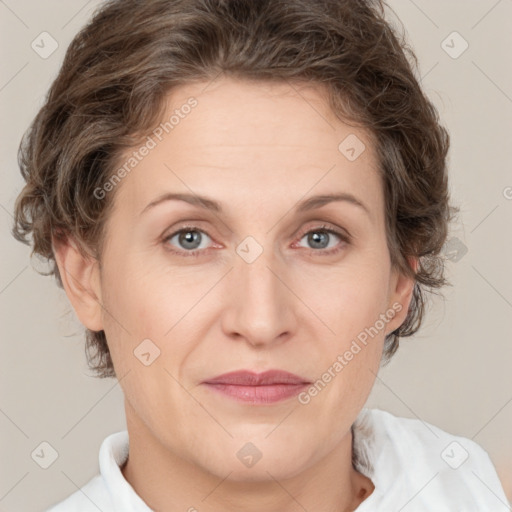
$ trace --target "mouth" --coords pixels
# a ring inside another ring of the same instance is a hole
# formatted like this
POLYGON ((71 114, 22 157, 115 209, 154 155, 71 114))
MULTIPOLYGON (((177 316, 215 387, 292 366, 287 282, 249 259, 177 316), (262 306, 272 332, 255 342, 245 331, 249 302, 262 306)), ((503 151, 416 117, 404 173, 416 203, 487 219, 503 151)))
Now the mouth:
POLYGON ((237 401, 255 405, 260 404, 264 405, 279 402, 295 396, 311 384, 311 382, 297 375, 281 370, 271 370, 261 373, 257 373, 245 370, 241 370, 220 375, 202 382, 207 388, 226 397, 237 401))

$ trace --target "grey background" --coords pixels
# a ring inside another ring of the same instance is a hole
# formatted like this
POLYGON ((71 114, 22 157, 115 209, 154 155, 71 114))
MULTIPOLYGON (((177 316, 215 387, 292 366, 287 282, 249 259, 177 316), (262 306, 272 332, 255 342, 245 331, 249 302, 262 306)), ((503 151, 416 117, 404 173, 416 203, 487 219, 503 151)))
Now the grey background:
MULTIPOLYGON (((393 0, 389 2, 405 26, 410 41, 418 57, 423 85, 451 134, 450 168, 452 195, 462 212, 450 236, 457 251, 449 254, 448 273, 454 287, 445 289, 444 297, 433 300, 423 330, 413 339, 404 340, 392 363, 380 372, 367 406, 381 408, 401 416, 422 419, 452 433, 473 439, 488 451, 512 501, 512 327, 511 225, 512 217, 512 75, 510 63, 512 0, 393 0), (464 42, 457 36, 446 37, 456 30, 470 46, 455 59, 444 50, 459 53, 464 42)), ((88 372, 84 355, 83 330, 65 296, 50 278, 38 275, 32 267, 44 268, 43 262, 29 259, 29 250, 10 236, 13 203, 23 184, 16 162, 16 152, 21 136, 36 113, 72 39, 98 5, 99 1, 0 0, 2 69, 0 81, 1 143, 0 235, 2 239, 2 261, 0 267, 1 354, 0 361, 0 511, 39 511, 73 492, 98 472, 98 451, 102 440, 109 434, 125 428, 122 394, 116 381, 95 379, 88 372), (58 459, 47 469, 40 468, 30 455, 45 440, 58 452, 58 459), (55 52, 43 59, 30 45, 45 30, 59 43, 55 52)))

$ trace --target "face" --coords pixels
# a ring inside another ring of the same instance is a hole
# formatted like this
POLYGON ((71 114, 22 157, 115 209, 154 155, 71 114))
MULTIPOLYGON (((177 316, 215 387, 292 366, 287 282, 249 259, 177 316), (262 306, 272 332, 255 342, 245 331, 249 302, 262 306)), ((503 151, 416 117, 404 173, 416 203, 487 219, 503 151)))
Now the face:
MULTIPOLYGON (((126 398, 127 422, 139 426, 171 453, 222 478, 250 479, 287 478, 313 465, 342 442, 370 393, 379 366, 385 336, 403 323, 413 284, 393 271, 386 242, 383 189, 373 149, 365 132, 343 124, 329 112, 325 96, 319 88, 231 81, 227 79, 213 83, 189 85, 171 92, 165 122, 178 109, 172 129, 159 129, 143 142, 148 148, 116 187, 114 208, 106 226, 107 238, 100 269, 91 268, 95 292, 104 308, 89 305, 87 311, 75 306, 84 324, 105 330, 117 375, 126 398), (267 402, 236 386, 222 388, 239 394, 236 398, 204 382, 237 369, 259 373, 271 369, 291 372, 310 385, 297 386, 286 396, 279 395, 284 386, 267 387, 267 402), (261 460, 249 469, 235 455, 250 441, 262 455, 261 460), (158 200, 167 193, 206 197, 217 204, 216 210, 176 199, 158 200), (325 203, 304 203, 314 196, 341 195, 341 199, 325 203)), ((139 146, 119 160, 120 169, 139 146)))

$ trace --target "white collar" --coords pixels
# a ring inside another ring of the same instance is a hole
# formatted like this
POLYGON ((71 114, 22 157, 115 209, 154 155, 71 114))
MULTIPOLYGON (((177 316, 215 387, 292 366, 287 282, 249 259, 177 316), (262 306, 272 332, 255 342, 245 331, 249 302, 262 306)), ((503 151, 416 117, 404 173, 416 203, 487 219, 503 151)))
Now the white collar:
MULTIPOLYGON (((354 437, 353 446, 355 465, 357 470, 372 480, 375 488, 372 494, 362 502, 355 512, 371 512, 389 510, 399 510, 402 506, 409 512, 454 512, 480 512, 485 511, 510 512, 504 492, 493 465, 485 451, 476 443, 466 438, 452 435, 422 420, 397 417, 383 410, 363 408, 353 426, 354 437), (446 461, 452 462, 445 456, 447 451, 458 456, 467 451, 468 459, 454 470, 446 461)), ((128 457, 129 440, 127 430, 109 435, 103 442, 99 454, 100 469, 102 481, 110 496, 115 510, 119 512, 151 512, 149 508, 125 479, 120 468, 128 457)))

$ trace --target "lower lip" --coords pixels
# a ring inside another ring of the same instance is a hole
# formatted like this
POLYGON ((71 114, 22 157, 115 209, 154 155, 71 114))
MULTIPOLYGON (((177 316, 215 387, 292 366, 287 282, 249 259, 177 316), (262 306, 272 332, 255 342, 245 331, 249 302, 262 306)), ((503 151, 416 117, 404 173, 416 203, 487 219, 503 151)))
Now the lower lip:
POLYGON ((252 404, 269 404, 281 401, 297 395, 310 384, 289 384, 259 385, 247 386, 223 384, 217 383, 204 383, 207 387, 226 396, 239 401, 252 404))

